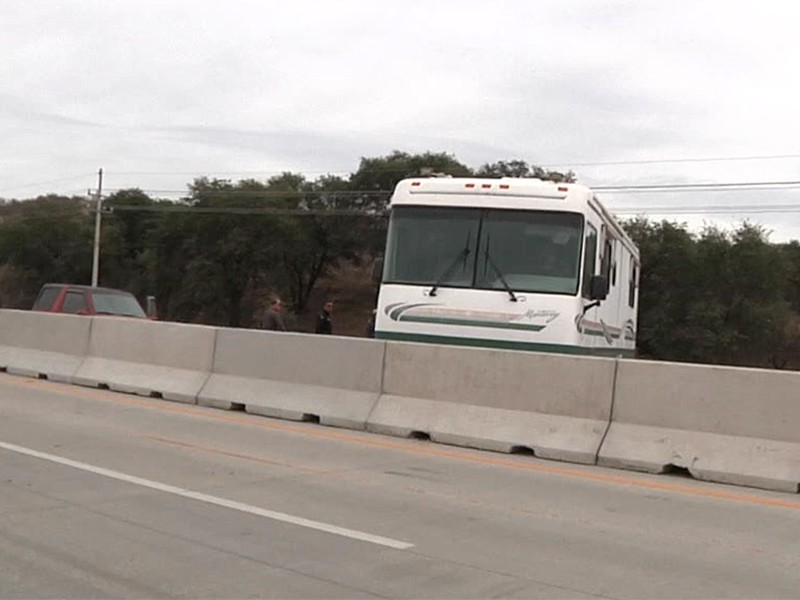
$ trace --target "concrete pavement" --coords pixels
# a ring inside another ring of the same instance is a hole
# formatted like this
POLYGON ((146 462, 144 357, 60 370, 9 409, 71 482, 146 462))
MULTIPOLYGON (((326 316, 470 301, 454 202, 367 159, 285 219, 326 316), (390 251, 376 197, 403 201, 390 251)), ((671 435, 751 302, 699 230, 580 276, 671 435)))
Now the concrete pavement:
POLYGON ((525 456, 507 456, 261 417, 0 375, 0 570, 0 597, 124 598, 209 597, 351 598, 362 597, 446 598, 571 598, 594 597, 645 598, 800 597, 800 498, 792 495, 543 461, 525 456), (367 535, 358 539, 303 525, 304 520, 367 535), (405 550, 365 541, 370 536, 407 543, 405 550), (205 496, 257 509, 249 512, 206 501, 205 496), (169 492, 173 488, 203 495, 200 499, 169 492), (294 517, 297 523, 268 517, 273 513, 294 517), (137 478, 164 486, 145 486, 137 478))

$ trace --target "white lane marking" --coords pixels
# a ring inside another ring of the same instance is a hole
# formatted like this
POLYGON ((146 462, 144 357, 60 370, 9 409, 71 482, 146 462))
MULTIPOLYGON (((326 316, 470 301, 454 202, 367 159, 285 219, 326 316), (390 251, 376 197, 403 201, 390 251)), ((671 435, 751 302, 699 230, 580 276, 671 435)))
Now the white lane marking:
POLYGON ((191 499, 274 520, 361 541, 401 550, 410 549, 414 544, 333 525, 262 508, 150 480, 103 468, 4 442, 0 442, 0 448, 6 450, 74 468, 80 470, 182 497, 191 499))

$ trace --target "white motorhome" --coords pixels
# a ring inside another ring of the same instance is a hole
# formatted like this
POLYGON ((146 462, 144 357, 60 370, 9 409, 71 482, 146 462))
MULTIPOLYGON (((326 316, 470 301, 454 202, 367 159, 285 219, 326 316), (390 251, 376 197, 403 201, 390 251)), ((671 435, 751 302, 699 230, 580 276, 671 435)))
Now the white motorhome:
POLYGON ((418 178, 399 182, 390 201, 391 214, 375 324, 375 337, 381 339, 580 354, 633 356, 637 323, 639 250, 589 188, 580 185, 529 179, 418 178))

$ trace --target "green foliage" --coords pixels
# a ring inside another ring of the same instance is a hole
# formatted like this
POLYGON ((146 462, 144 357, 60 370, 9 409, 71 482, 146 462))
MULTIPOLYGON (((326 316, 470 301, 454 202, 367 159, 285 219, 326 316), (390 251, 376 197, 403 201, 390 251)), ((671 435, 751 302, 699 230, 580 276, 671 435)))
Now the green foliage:
POLYGON ((140 297, 147 295, 149 286, 147 264, 145 260, 145 254, 148 247, 148 235, 158 219, 156 213, 145 211, 124 210, 115 211, 115 207, 152 207, 157 203, 139 189, 117 191, 104 201, 106 212, 103 217, 101 248, 102 283, 109 287, 124 288, 140 297))
POLYGON ((780 250, 783 256, 783 262, 786 267, 786 278, 785 283, 787 300, 789 301, 792 310, 795 314, 800 315, 800 242, 795 240, 780 247, 780 250))
POLYGON ((557 171, 549 171, 537 166, 528 164, 525 160, 511 160, 509 161, 499 161, 481 166, 475 173, 476 177, 495 178, 509 177, 518 178, 536 178, 544 180, 559 182, 572 183, 576 181, 576 175, 572 170, 565 173, 557 171))
POLYGON ((14 281, 9 286, 22 292, 15 295, 14 307, 29 308, 43 281, 64 281, 90 284, 91 273, 93 222, 85 200, 51 195, 12 205, 13 212, 8 210, 0 228, 0 256, 6 264, 13 269, 14 281))
POLYGON ((236 184, 223 180, 202 178, 192 182, 187 204, 195 210, 182 214, 165 214, 158 236, 166 242, 159 247, 178 254, 181 260, 173 261, 162 252, 151 253, 150 266, 162 308, 167 315, 186 320, 194 320, 237 327, 250 323, 248 294, 275 262, 281 239, 281 224, 278 218, 264 214, 238 214, 229 210, 234 207, 257 211, 283 206, 283 200, 270 198, 268 185, 249 179, 236 184))
MULTIPOLYGON (((298 311, 305 310, 310 296, 318 280, 343 260, 357 261, 362 253, 369 250, 367 232, 369 225, 369 217, 345 216, 329 216, 314 214, 286 217, 282 220, 280 257, 284 279, 282 283, 287 290, 293 307, 298 311)), ((287 184, 293 184, 295 191, 312 190, 316 193, 299 196, 291 207, 323 212, 327 209, 355 209, 351 199, 345 195, 344 181, 337 178, 325 178, 310 186, 303 180, 291 180, 284 176, 269 181, 271 189, 284 189, 291 191, 287 184)))
POLYGON ((626 223, 626 228, 640 249, 642 260, 638 344, 642 355, 667 360, 762 366, 780 366, 791 343, 790 328, 792 317, 786 273, 793 267, 786 259, 786 250, 770 243, 764 230, 758 226, 744 224, 731 233, 708 227, 698 235, 691 235, 685 226, 667 222, 655 223, 640 219, 626 223))
POLYGON ((473 174, 470 168, 460 162, 452 155, 445 153, 435 153, 429 152, 413 155, 396 150, 388 156, 372 158, 362 158, 358 169, 350 178, 351 189, 358 190, 392 190, 397 183, 402 179, 436 173, 441 173, 457 177, 467 177, 473 174))
MULTIPOLYGON (((137 189, 119 191, 107 198, 102 231, 101 284, 130 290, 143 300, 146 295, 156 295, 162 319, 234 326, 251 326, 258 322, 271 293, 283 295, 295 312, 304 312, 319 281, 341 263, 360 264, 381 252, 385 237, 387 192, 402 178, 441 173, 457 176, 522 177, 574 181, 574 173, 553 173, 521 160, 497 161, 472 170, 447 153, 412 154, 396 151, 386 156, 362 159, 356 172, 347 177, 327 175, 310 182, 301 174, 286 172, 266 181, 199 178, 190 184, 186 198, 179 202, 154 199, 137 189)), ((626 228, 640 249, 642 259, 638 343, 640 353, 648 358, 711 363, 785 367, 800 359, 800 243, 771 244, 764 229, 747 223, 730 232, 711 228, 693 234, 684 224, 636 219, 626 223, 626 228)), ((95 212, 87 200, 52 195, 0 206, 0 299, 4 306, 29 308, 41 284, 56 281, 90 283, 95 212)))
POLYGON ((343 260, 356 261, 370 248, 372 219, 355 216, 329 216, 303 212, 352 207, 352 201, 347 195, 347 182, 337 177, 326 177, 312 183, 299 174, 284 173, 263 183, 251 179, 234 183, 222 180, 199 179, 193 182, 186 203, 189 211, 183 214, 166 213, 150 234, 147 264, 163 315, 169 318, 227 325, 235 327, 254 324, 263 310, 270 292, 285 295, 295 312, 303 312, 318 280, 343 260))
POLYGON ((188 214, 163 213, 158 215, 146 237, 146 249, 142 258, 148 274, 148 292, 154 295, 157 299, 160 317, 168 320, 189 321, 197 321, 195 317, 201 308, 194 291, 184 284, 187 273, 187 266, 192 258, 193 236, 192 234, 196 216, 188 214))

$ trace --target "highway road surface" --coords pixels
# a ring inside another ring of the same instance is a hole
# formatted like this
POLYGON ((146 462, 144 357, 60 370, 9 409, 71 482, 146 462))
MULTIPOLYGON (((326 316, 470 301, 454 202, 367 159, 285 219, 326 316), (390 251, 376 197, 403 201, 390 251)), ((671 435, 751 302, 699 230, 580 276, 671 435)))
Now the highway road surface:
POLYGON ((0 374, 0 598, 800 598, 800 496, 703 483, 684 478, 646 475, 476 451, 198 407, 0 374))

